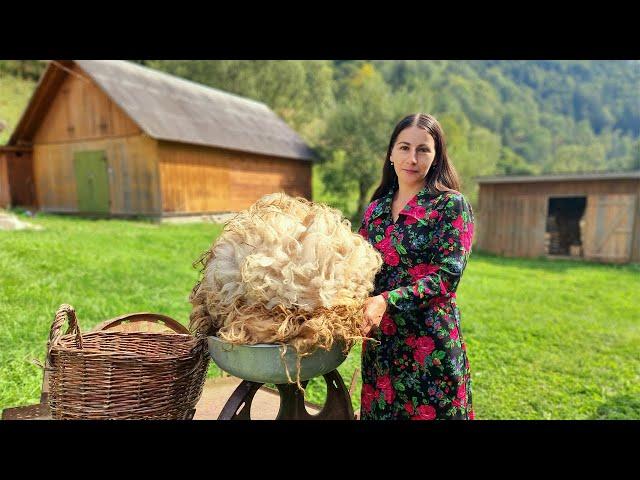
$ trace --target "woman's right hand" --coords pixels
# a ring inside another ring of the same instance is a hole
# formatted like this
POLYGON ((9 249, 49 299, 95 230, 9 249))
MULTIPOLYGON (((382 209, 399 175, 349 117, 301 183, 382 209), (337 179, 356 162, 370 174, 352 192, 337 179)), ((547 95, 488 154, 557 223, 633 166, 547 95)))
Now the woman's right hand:
POLYGON ((361 327, 362 336, 368 336, 368 335, 374 327, 378 327, 387 308, 387 303, 385 299, 382 295, 376 295, 378 296, 366 298, 364 305, 364 321, 361 327))

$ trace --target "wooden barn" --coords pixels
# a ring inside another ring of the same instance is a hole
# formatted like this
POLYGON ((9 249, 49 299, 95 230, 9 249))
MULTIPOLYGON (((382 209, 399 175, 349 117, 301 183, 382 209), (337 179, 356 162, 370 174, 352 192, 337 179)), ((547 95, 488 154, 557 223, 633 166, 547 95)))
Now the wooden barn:
POLYGON ((479 184, 479 198, 476 219, 478 225, 475 243, 478 249, 506 256, 529 257, 547 256, 552 257, 582 258, 597 261, 617 263, 640 262, 640 171, 635 172, 548 175, 534 176, 507 176, 475 177, 479 184))
POLYGON ((246 208, 264 194, 280 191, 311 199, 312 152, 302 139, 265 104, 195 83, 126 61, 85 60, 67 61, 60 60, 49 63, 7 145, 0 148, 0 206, 24 206, 50 212, 123 216, 141 215, 154 217, 232 212, 246 208))

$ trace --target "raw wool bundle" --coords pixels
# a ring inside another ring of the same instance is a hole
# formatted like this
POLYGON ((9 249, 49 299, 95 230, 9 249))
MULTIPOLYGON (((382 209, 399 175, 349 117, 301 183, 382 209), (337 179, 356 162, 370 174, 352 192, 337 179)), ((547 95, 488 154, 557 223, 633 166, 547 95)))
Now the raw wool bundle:
POLYGON ((363 302, 374 289, 373 280, 382 263, 381 255, 364 239, 351 231, 351 223, 337 210, 322 204, 278 193, 264 196, 248 209, 238 214, 227 223, 222 234, 200 260, 203 267, 203 279, 194 287, 190 299, 193 306, 190 327, 196 333, 216 334, 225 341, 235 344, 277 343, 293 346, 302 357, 317 348, 330 349, 335 338, 344 338, 349 349, 354 339, 361 338, 358 327, 363 319, 363 302))

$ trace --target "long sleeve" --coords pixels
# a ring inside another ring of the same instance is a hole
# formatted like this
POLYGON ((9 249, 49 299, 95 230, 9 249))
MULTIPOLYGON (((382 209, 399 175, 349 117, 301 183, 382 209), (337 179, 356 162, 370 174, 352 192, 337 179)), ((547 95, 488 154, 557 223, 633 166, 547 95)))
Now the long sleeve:
POLYGON ((408 270, 414 280, 414 283, 381 293, 392 309, 403 310, 419 308, 437 302, 444 301, 450 297, 455 297, 455 291, 465 268, 470 254, 473 235, 474 223, 473 213, 471 207, 462 194, 452 194, 446 201, 437 222, 433 227, 433 233, 421 261, 408 270))

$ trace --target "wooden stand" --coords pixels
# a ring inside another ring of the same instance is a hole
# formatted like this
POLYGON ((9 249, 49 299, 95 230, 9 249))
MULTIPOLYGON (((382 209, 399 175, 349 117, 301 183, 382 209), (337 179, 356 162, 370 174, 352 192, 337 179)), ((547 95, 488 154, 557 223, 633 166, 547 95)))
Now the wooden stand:
MULTIPOLYGON (((295 384, 284 384, 276 385, 280 395, 280 406, 276 420, 355 420, 354 413, 349 393, 342 378, 336 369, 323 376, 327 386, 327 397, 325 405, 317 415, 310 415, 305 407, 304 394, 295 384)), ((236 389, 221 411, 218 420, 250 420, 251 403, 254 396, 263 383, 244 380, 236 389)), ((305 389, 308 381, 303 381, 302 384, 305 389)))

